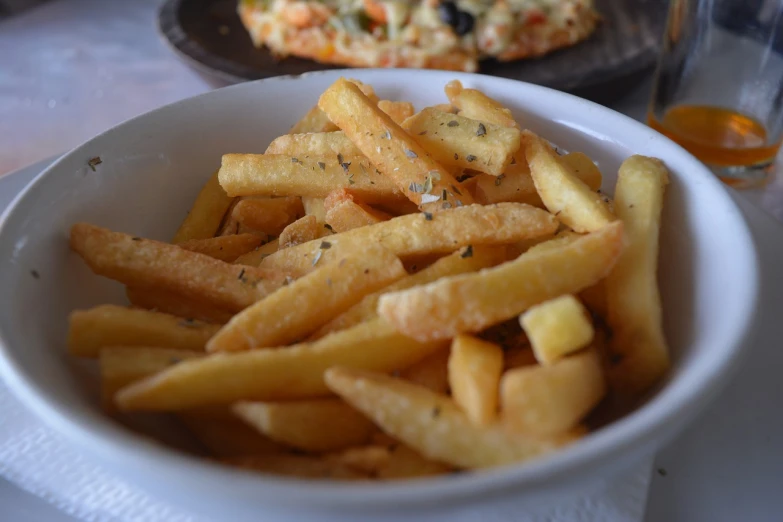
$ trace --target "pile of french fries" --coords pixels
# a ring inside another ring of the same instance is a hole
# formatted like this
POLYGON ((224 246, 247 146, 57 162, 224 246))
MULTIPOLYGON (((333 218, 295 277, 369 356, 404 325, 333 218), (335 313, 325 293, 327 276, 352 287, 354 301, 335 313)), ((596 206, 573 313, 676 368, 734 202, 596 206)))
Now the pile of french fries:
POLYGON ((203 446, 207 455, 230 465, 297 477, 347 479, 412 478, 522 462, 556 451, 587 434, 591 413, 608 404, 633 404, 662 378, 669 365, 656 277, 659 229, 667 170, 658 159, 633 155, 622 164, 613 199, 601 192, 602 173, 587 155, 576 152, 561 155, 550 142, 525 129, 497 100, 453 81, 445 87, 448 103, 416 111, 411 103, 378 99, 370 85, 341 78, 324 92, 315 107, 287 134, 272 141, 265 154, 226 154, 219 170, 204 186, 170 245, 81 223, 72 226, 70 245, 95 273, 125 284, 130 306, 105 305, 71 314, 68 343, 70 354, 99 359, 104 407, 111 415, 143 410, 175 416, 203 446))

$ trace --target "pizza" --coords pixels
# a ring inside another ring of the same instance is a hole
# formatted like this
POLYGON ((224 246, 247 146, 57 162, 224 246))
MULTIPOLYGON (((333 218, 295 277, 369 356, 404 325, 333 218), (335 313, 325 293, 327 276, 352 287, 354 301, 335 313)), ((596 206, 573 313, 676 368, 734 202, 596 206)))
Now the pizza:
POLYGON ((559 48, 572 45, 588 37, 595 29, 599 18, 590 0, 241 0, 237 10, 256 47, 264 46, 280 58, 290 55, 312 59, 322 63, 359 67, 396 67, 429 68, 472 72, 477 70, 480 59, 492 58, 504 61, 540 56, 559 48))

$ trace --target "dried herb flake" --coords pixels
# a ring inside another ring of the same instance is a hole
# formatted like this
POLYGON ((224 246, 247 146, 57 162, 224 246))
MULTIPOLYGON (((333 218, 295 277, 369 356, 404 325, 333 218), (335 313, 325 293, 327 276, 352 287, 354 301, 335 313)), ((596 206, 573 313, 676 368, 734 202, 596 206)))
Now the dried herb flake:
POLYGON ((325 166, 326 166, 324 162, 319 161, 318 163, 317 163, 321 170, 325 170, 325 166))
POLYGON ((479 123, 478 128, 476 132, 476 136, 480 136, 479 137, 487 135, 486 134, 486 128, 483 123, 479 123))
POLYGON ((468 162, 472 162, 476 160, 478 158, 470 153, 467 157, 466 155, 466 159, 468 162))
POLYGON ((455 127, 459 126, 459 122, 455 120, 453 120, 447 123, 448 127, 455 127))
POLYGON ((497 176, 494 182, 495 186, 500 186, 502 182, 502 179, 506 177, 504 174, 499 174, 501 175, 497 176))
POLYGON ((424 212, 423 214, 424 216, 426 221, 432 221, 433 219, 433 214, 428 212, 424 212))
POLYGON ((316 266, 316 265, 320 259, 323 251, 319 249, 315 255, 313 259, 312 266, 316 266))
POLYGON ((319 247, 319 248, 323 250, 331 248, 332 244, 330 242, 326 241, 322 241, 319 247))
POLYGON ((413 159, 418 158, 418 155, 413 151, 409 149, 404 149, 405 155, 409 158, 413 159))
POLYGON ((463 258, 469 258, 473 256, 473 249, 472 245, 468 245, 463 252, 460 257, 463 258))
POLYGON ((89 159, 88 161, 88 165, 94 173, 96 170, 96 166, 102 163, 102 159, 98 156, 89 159))

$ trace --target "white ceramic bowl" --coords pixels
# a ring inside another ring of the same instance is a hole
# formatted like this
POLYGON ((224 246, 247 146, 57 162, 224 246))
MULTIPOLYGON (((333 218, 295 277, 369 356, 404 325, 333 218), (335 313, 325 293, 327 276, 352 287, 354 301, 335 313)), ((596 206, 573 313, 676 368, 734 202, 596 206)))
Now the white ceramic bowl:
POLYGON ((639 123, 596 104, 541 87, 485 76, 424 71, 355 70, 328 72, 266 80, 229 87, 164 107, 119 125, 70 152, 41 174, 3 217, 0 226, 0 287, 3 297, 0 319, 0 370, 11 389, 47 423, 119 475, 165 499, 221 520, 256 520, 260 513, 314 513, 337 520, 365 519, 369 513, 394 520, 405 514, 441 513, 469 505, 498 507, 537 505, 598 484, 650 454, 676 434, 703 407, 727 379, 752 328, 757 292, 757 257, 749 230, 723 186, 695 159, 673 143, 639 123), (236 471, 173 452, 126 431, 105 417, 87 383, 93 378, 65 354, 66 316, 73 309, 109 302, 125 303, 121 286, 93 275, 68 247, 67 236, 71 223, 85 221, 141 236, 167 240, 174 233, 204 181, 218 166, 223 152, 261 153, 272 138, 284 133, 317 99, 318 95, 342 73, 371 83, 382 98, 412 100, 418 107, 444 102, 443 85, 453 78, 483 90, 512 108, 524 124, 568 150, 584 151, 597 161, 605 176, 604 189, 611 192, 620 161, 634 153, 661 157, 672 171, 663 220, 660 279, 665 309, 665 326, 675 365, 669 379, 642 408, 558 453, 529 464, 428 480, 378 485, 296 481, 236 471), (103 160, 94 173, 88 166, 88 159, 98 156, 103 160))

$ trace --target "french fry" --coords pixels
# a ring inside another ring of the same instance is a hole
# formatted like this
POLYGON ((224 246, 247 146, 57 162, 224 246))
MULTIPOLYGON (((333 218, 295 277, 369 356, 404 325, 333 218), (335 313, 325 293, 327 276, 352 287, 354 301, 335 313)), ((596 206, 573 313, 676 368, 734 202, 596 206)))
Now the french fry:
POLYGON ((606 289, 606 280, 602 280, 592 286, 587 288, 580 292, 579 296, 590 311, 594 314, 596 314, 605 320, 608 316, 606 289))
POLYGON ((391 453, 386 465, 381 467, 378 471, 375 477, 381 480, 392 480, 418 478, 440 475, 451 472, 455 469, 452 466, 426 458, 416 451, 400 443, 391 453))
POLYGON ((435 393, 423 387, 383 375, 355 369, 336 367, 326 372, 325 379, 331 389, 374 421, 385 431, 428 458, 462 468, 483 468, 530 460, 560 448, 572 440, 572 435, 545 438, 529 437, 517 434, 510 434, 499 425, 477 426, 471 422, 447 396, 435 393))
POLYGON ((369 442, 375 427, 371 421, 339 399, 315 399, 304 401, 274 402, 238 402, 233 407, 233 412, 246 422, 271 439, 290 447, 305 451, 316 452, 336 451, 369 442))
POLYGON ((492 204, 506 201, 524 203, 538 207, 545 208, 537 192, 527 163, 519 160, 516 164, 511 164, 501 176, 492 176, 485 174, 481 174, 474 177, 476 200, 484 204, 492 204))
MULTIPOLYGON (((388 251, 373 245, 359 257, 344 257, 329 263, 283 287, 239 313, 207 342, 207 350, 211 352, 241 351, 250 349, 281 346, 303 338, 360 300, 367 294, 375 291, 406 275, 401 261, 388 251)), ((322 241, 321 249, 331 248, 329 241, 322 241)))
POLYGON ((112 346, 103 348, 99 351, 99 360, 101 380, 101 397, 104 408, 110 411, 114 410, 114 397, 117 391, 128 385, 160 372, 169 367, 182 361, 205 356, 202 349, 202 352, 181 349, 137 346, 112 346))
POLYGON ((497 417, 499 383, 504 364, 503 352, 499 346, 471 336, 459 335, 452 341, 451 352, 448 362, 448 380, 454 402, 466 415, 470 421, 477 425, 490 425, 497 417))
POLYGON ((585 154, 580 152, 571 152, 560 157, 560 162, 570 169, 571 173, 582 181, 593 191, 597 191, 601 188, 602 182, 602 174, 591 158, 585 154))
POLYGON ((572 173, 571 167, 566 167, 547 142, 526 130, 523 134, 523 144, 534 182, 539 195, 549 211, 557 216, 560 221, 579 233, 596 231, 616 219, 600 195, 572 173))
POLYGON ((272 236, 278 236, 285 227, 304 215, 304 208, 301 198, 289 196, 288 197, 257 199, 244 199, 236 203, 231 212, 232 219, 247 228, 272 236))
POLYGON ((377 303, 382 294, 405 289, 429 283, 441 278, 462 273, 473 272, 499 264, 507 259, 504 247, 471 247, 471 255, 466 255, 467 248, 462 249, 448 256, 442 258, 426 268, 414 274, 404 277, 391 285, 367 296, 348 310, 336 317, 316 332, 313 337, 318 338, 331 332, 344 329, 377 317, 377 303))
POLYGON ((593 326, 586 309, 573 295, 567 294, 531 307, 519 317, 520 323, 529 339, 537 361, 543 365, 550 365, 568 355, 585 347, 593 340, 594 332, 593 326))
POLYGON ((407 381, 420 385, 437 393, 447 394, 449 390, 448 363, 450 354, 450 348, 448 348, 434 353, 425 358, 399 373, 399 377, 407 381))
POLYGON ((186 218, 180 226, 173 239, 173 243, 180 243, 184 241, 196 239, 205 239, 213 237, 219 229, 225 215, 232 203, 233 199, 227 195, 220 185, 217 171, 206 183, 195 200, 186 218))
POLYGON ((232 262, 240 256, 245 254, 257 248, 262 242, 263 238, 254 234, 238 234, 205 239, 186 240, 178 244, 179 247, 189 251, 200 253, 219 260, 227 262, 232 262))
POLYGON ((303 197, 302 200, 304 207, 305 214, 314 216, 319 225, 324 225, 326 222, 326 211, 324 205, 324 198, 307 197, 303 197))
POLYGON ((343 132, 337 130, 335 125, 335 132, 314 132, 302 134, 290 134, 281 136, 272 141, 266 150, 265 154, 285 155, 294 157, 307 156, 324 156, 340 154, 346 157, 361 156, 361 151, 347 138, 343 132))
POLYGON ((564 433, 576 427, 583 417, 600 402, 606 393, 607 388, 599 356, 595 350, 588 350, 581 353, 564 358, 548 366, 528 366, 510 370, 504 374, 501 380, 501 415, 504 426, 511 432, 545 437, 564 433))
POLYGON ((288 132, 291 134, 330 132, 338 130, 337 126, 330 121, 327 115, 316 106, 314 106, 296 123, 292 127, 288 132))
POLYGON ((459 195, 453 190, 458 183, 445 168, 432 159, 422 147, 385 113, 379 109, 350 82, 340 79, 325 91, 319 100, 319 106, 330 118, 363 153, 366 157, 412 201, 422 208, 433 210, 459 205, 468 205, 474 201, 468 194, 459 195))
POLYGON ((404 369, 446 345, 442 342, 421 343, 400 334, 381 320, 376 319, 330 335, 312 343, 304 343, 277 350, 257 350, 227 354, 214 354, 200 360, 177 365, 170 370, 136 383, 120 391, 116 398, 120 407, 127 410, 150 410, 167 411, 246 400, 274 401, 323 397, 330 393, 323 380, 323 373, 332 366, 341 365, 385 372, 404 369))
POLYGON ((168 314, 187 320, 189 319, 216 324, 226 324, 235 314, 231 311, 183 297, 174 293, 156 289, 127 287, 126 294, 129 302, 136 307, 168 314))
POLYGON ((140 238, 83 223, 76 223, 71 229, 70 245, 95 273, 121 282, 129 286, 150 287, 176 293, 189 298, 201 300, 232 311, 239 311, 282 286, 286 276, 269 270, 231 265, 205 255, 185 250, 177 246, 140 238))
POLYGON ((265 257, 275 252, 279 249, 279 239, 275 239, 235 259, 233 263, 248 266, 258 266, 265 257))
POLYGON ((324 253, 319 248, 320 242, 316 240, 295 247, 282 250, 264 259, 260 266, 271 269, 282 268, 295 274, 302 274, 312 270, 314 256, 321 252, 321 262, 348 251, 361 251, 369 244, 379 244, 402 259, 438 253, 447 254, 466 246, 511 244, 525 239, 553 234, 558 226, 557 220, 547 212, 529 206, 512 203, 503 203, 493 206, 470 205, 432 214, 421 213, 402 216, 370 226, 351 230, 328 237, 333 247, 324 253))
MULTIPOLYGON (((326 231, 323 226, 319 224, 315 215, 306 215, 288 226, 282 231, 278 240, 278 251, 313 241, 325 235, 326 231)), ((269 256, 261 257, 261 261, 269 256)))
POLYGON ((250 426, 236 417, 227 406, 200 408, 178 412, 177 416, 198 441, 208 450, 212 456, 219 458, 228 458, 275 454, 284 451, 284 447, 266 437, 250 426))
POLYGON ((234 196, 297 196, 324 198, 332 191, 341 188, 351 188, 369 203, 380 203, 401 199, 405 196, 392 182, 377 171, 366 158, 358 156, 339 156, 335 155, 298 157, 278 155, 236 154, 225 154, 222 159, 222 164, 219 173, 220 183, 227 192, 234 196))
POLYGON ((472 274, 457 275, 419 287, 382 295, 378 304, 379 315, 404 334, 419 340, 446 339, 461 333, 478 332, 489 326, 516 316, 530 307, 563 294, 577 292, 597 282, 608 274, 623 249, 623 225, 616 221, 597 231, 558 247, 529 252, 510 262, 472 274))
POLYGON ((431 108, 426 108, 404 122, 402 126, 408 131, 415 141, 431 154, 435 160, 444 166, 475 170, 496 176, 502 174, 510 164, 515 153, 519 150, 521 134, 518 129, 505 127, 435 110, 431 108))
POLYGON ((458 109, 460 115, 470 118, 506 127, 517 128, 518 124, 514 119, 510 110, 497 101, 491 98, 479 90, 473 89, 464 89, 458 79, 448 83, 445 89, 447 95, 452 105, 458 109))
POLYGON ((415 112, 414 106, 409 102, 381 100, 377 104, 379 109, 385 113, 396 123, 400 125, 408 118, 412 116, 415 112))
POLYGON ((103 305, 87 310, 76 310, 69 316, 68 350, 71 355, 83 357, 98 357, 101 348, 109 346, 152 346, 174 348, 195 351, 203 351, 207 341, 219 330, 220 326, 190 319, 184 319, 168 314, 113 305, 103 305))
MULTIPOLYGON (((329 455, 329 458, 343 465, 362 473, 366 473, 373 477, 377 477, 380 470, 388 466, 392 454, 388 446, 377 445, 372 445, 349 448, 339 452, 329 455)), ((394 444, 399 446, 399 443, 394 444)))
POLYGON ((633 155, 621 165, 615 193, 616 213, 626 228, 627 247, 606 281, 606 299, 609 325, 612 331, 610 381, 613 388, 627 397, 635 397, 647 390, 659 380, 670 365, 668 350, 662 326, 662 312, 657 280, 657 271, 660 223, 665 187, 668 183, 668 172, 661 160, 633 155))
POLYGON ((392 216, 384 212, 372 208, 360 201, 348 190, 343 189, 331 192, 324 201, 325 215, 325 222, 329 224, 334 232, 344 232, 351 229, 374 224, 391 219, 392 216))
POLYGON ((370 478, 368 476, 328 458, 322 457, 297 455, 281 453, 274 453, 269 455, 246 456, 224 459, 223 463, 245 469, 271 474, 307 479, 358 480, 370 478))

